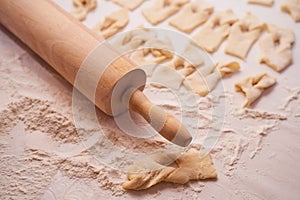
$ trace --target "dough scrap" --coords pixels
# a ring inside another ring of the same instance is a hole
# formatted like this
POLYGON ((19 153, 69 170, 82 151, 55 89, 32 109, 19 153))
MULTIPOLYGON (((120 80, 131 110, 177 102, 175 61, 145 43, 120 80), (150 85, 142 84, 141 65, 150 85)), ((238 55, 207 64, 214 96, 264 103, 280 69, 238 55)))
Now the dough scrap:
POLYGON ((250 49, 259 37, 264 28, 264 23, 262 22, 255 16, 250 13, 247 13, 245 17, 234 24, 232 27, 229 35, 227 44, 225 48, 225 53, 243 59, 245 59, 250 49))
POLYGON ((151 85, 155 86, 156 87, 162 88, 167 87, 165 88, 179 89, 184 79, 184 77, 180 74, 173 68, 169 66, 164 65, 160 65, 158 66, 157 66, 152 75, 151 81, 151 85))
POLYGON ((86 19, 87 13, 93 10, 97 7, 97 0, 73 0, 73 3, 76 8, 76 10, 72 11, 71 10, 71 14, 79 20, 81 21, 85 19, 86 19))
POLYGON ((162 62, 172 58, 173 54, 172 52, 174 49, 172 42, 167 36, 161 36, 156 32, 152 30, 143 28, 128 32, 125 36, 116 41, 113 45, 116 49, 118 49, 123 53, 129 53, 129 56, 136 64, 141 65, 158 64, 162 62))
POLYGON ((189 2, 189 0, 155 0, 155 1, 152 7, 146 8, 143 9, 142 12, 147 21, 151 23, 152 25, 156 25, 169 17, 179 11, 180 7, 189 2))
POLYGON ((192 32, 195 28, 207 21, 209 17, 213 12, 214 11, 214 7, 209 3, 204 0, 197 0, 197 1, 186 4, 177 15, 172 18, 169 22, 169 24, 178 29, 181 31, 188 33, 192 32))
POLYGON ((157 34, 155 32, 145 28, 138 28, 138 29, 131 31, 125 34, 124 37, 120 38, 112 44, 116 47, 114 48, 120 49, 121 53, 126 52, 140 48, 146 43, 146 41, 150 40, 154 38, 157 38, 157 34))
POLYGON ((293 31, 289 29, 280 28, 274 25, 269 24, 267 25, 268 29, 268 33, 262 37, 260 41, 259 40, 260 56, 260 62, 266 64, 272 68, 277 71, 280 71, 284 69, 292 63, 292 46, 295 40, 295 36, 293 31))
POLYGON ((147 76, 147 77, 151 77, 153 73, 153 72, 157 66, 157 64, 153 64, 151 63, 149 64, 144 64, 139 66, 139 68, 140 68, 145 71, 145 72, 147 76))
POLYGON ((211 53, 216 51, 220 45, 223 41, 228 35, 232 24, 236 22, 238 19, 235 15, 231 9, 229 9, 224 11, 218 12, 212 15, 210 19, 205 23, 202 29, 201 29, 192 37, 196 44, 205 50, 211 53))
POLYGON ((126 8, 132 11, 134 10, 141 5, 144 1, 145 0, 110 0, 113 2, 124 8, 126 8))
POLYGON ((145 55, 147 55, 150 53, 156 57, 160 57, 163 56, 167 58, 171 58, 173 57, 173 53, 169 51, 173 51, 174 50, 171 39, 167 37, 161 37, 157 36, 156 38, 148 39, 149 40, 145 42, 144 47, 145 47, 144 50, 143 49, 145 55))
POLYGON ((104 21, 95 26, 94 29, 96 31, 106 39, 110 37, 118 32, 122 29, 128 24, 129 20, 128 10, 126 9, 120 9, 122 10, 115 11, 111 13, 107 16, 105 17, 104 21))
POLYGON ((181 57, 177 56, 176 56, 169 65, 174 67, 179 73, 185 77, 193 73, 196 69, 194 66, 181 57))
POLYGON ((143 160, 143 161, 136 163, 134 167, 129 170, 127 174, 128 181, 123 183, 122 187, 127 190, 141 190, 146 189, 152 186, 161 182, 169 182, 181 184, 186 184, 189 180, 212 179, 217 178, 217 174, 212 161, 210 154, 202 155, 201 152, 186 152, 178 158, 177 154, 163 154, 157 155, 157 157, 148 161, 143 160))
POLYGON ((239 63, 235 62, 230 62, 225 64, 223 63, 218 63, 216 64, 216 68, 220 73, 223 78, 226 75, 234 73, 239 71, 240 70, 240 66, 239 63))
POLYGON ((184 50, 180 55, 181 56, 175 56, 171 64, 179 73, 186 77, 187 76, 193 73, 196 69, 204 64, 204 59, 202 55, 199 51, 199 47, 196 46, 192 43, 188 43, 184 50))
POLYGON ((289 13, 294 20, 295 22, 299 22, 300 20, 300 0, 286 0, 282 3, 281 8, 281 9, 284 13, 285 12, 289 13))
POLYGON ((272 6, 274 2, 274 0, 248 0, 247 2, 250 4, 255 4, 267 6, 272 6))
POLYGON ((203 51, 202 49, 201 49, 193 43, 191 42, 189 42, 184 49, 182 53, 180 53, 180 56, 176 56, 174 60, 174 64, 175 68, 182 67, 186 66, 191 65, 196 68, 204 64, 203 51))
POLYGON ((205 96, 215 88, 221 78, 228 74, 231 74, 236 72, 240 70, 240 65, 236 62, 230 62, 225 64, 221 63, 217 63, 213 68, 211 67, 205 67, 204 65, 205 70, 200 71, 201 68, 195 71, 184 80, 184 86, 188 89, 201 96, 205 96))
POLYGON ((130 54, 129 53, 129 58, 133 61, 138 65, 140 66, 153 64, 157 64, 161 63, 167 59, 167 57, 165 56, 159 56, 155 57, 151 56, 150 59, 148 56, 146 59, 146 55, 147 56, 143 50, 138 50, 134 52, 130 54))
MULTIPOLYGON (((208 83, 205 76, 204 78, 202 74, 196 70, 193 73, 186 77, 183 83, 184 85, 187 89, 192 91, 192 92, 201 96, 206 96, 209 92, 210 91, 208 83)), ((214 77, 213 75, 212 77, 214 77)))
POLYGON ((243 80, 242 80, 235 84, 235 90, 244 94, 247 99, 247 100, 243 106, 243 107, 247 107, 248 106, 253 102, 260 97, 264 90, 270 87, 276 83, 276 79, 270 76, 266 73, 258 75, 251 77, 249 77, 243 80))

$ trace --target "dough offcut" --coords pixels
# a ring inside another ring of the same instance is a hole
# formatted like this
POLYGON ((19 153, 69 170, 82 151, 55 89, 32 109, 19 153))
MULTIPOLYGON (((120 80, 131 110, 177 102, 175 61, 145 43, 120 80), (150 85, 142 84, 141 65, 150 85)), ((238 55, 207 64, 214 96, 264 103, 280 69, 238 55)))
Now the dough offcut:
POLYGON ((160 154, 149 160, 144 160, 135 164, 134 167, 129 170, 127 175, 128 181, 122 184, 122 187, 127 190, 141 190, 146 189, 152 186, 161 182, 169 182, 183 184, 187 183, 189 180, 212 179, 217 178, 217 174, 212 161, 210 154, 203 155, 201 152, 187 152, 179 157, 175 154, 160 154))

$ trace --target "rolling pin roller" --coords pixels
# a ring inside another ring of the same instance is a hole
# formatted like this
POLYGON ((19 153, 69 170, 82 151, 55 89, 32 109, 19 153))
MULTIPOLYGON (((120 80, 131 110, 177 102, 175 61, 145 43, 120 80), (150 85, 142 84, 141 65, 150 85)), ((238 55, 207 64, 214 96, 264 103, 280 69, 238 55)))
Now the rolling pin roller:
POLYGON ((141 91, 145 85, 146 79, 145 73, 141 69, 137 69, 135 64, 126 57, 119 56, 118 52, 111 47, 105 40, 92 31, 87 28, 66 12, 49 0, 19 0, 15 1, 7 0, 0 0, 0 23, 18 37, 75 87, 86 96, 100 109, 107 114, 113 116, 120 114, 127 108, 142 115, 150 124, 155 129, 166 139, 180 146, 186 146, 191 142, 192 138, 186 128, 175 118, 157 106, 152 104, 141 91), (118 91, 116 95, 112 95, 114 91, 118 91), (118 85, 118 89, 116 90, 116 85, 118 85), (129 97, 124 100, 125 96, 129 97), (118 84, 121 80, 122 84, 118 84))

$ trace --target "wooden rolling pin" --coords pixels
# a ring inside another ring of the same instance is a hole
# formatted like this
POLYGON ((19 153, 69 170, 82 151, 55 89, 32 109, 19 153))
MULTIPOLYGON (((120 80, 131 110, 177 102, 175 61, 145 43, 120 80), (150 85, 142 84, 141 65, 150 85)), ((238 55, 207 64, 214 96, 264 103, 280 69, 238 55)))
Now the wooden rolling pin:
MULTIPOLYGON (((58 6, 49 0, 0 0, 0 23, 19 38, 41 57, 59 73, 82 93, 88 97, 97 107, 110 116, 120 114, 120 111, 113 112, 112 95, 116 85, 124 77, 129 77, 129 74, 139 75, 139 77, 143 77, 142 73, 136 69, 136 65, 131 61, 125 57, 118 56, 108 67, 101 71, 101 77, 95 77, 94 72, 99 71, 97 66, 101 65, 107 57, 114 58, 118 53, 101 37, 83 25, 77 20, 58 6), (89 84, 81 83, 89 80, 97 80, 97 84, 94 95, 88 88, 89 84), (77 85, 78 72, 84 68, 84 75, 77 85)), ((150 102, 142 92, 143 86, 136 88, 132 87, 125 87, 119 91, 124 92, 129 89, 134 89, 128 100, 127 108, 138 113, 144 117, 152 126, 156 130, 166 139, 180 146, 186 146, 191 142, 192 138, 186 128, 175 118, 150 102)), ((127 83, 135 82, 128 79, 127 83)))

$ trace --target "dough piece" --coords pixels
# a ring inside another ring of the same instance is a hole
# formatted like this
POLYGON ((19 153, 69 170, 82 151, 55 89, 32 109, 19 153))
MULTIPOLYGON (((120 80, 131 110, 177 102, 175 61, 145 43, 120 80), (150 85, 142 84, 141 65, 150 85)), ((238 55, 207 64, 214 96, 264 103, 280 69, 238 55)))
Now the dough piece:
POLYGON ((132 11, 134 10, 141 5, 144 1, 145 0, 110 0, 113 2, 124 8, 126 8, 132 11))
POLYGON ((178 14, 172 18, 168 23, 181 31, 188 33, 192 32, 195 28, 207 21, 209 17, 212 13, 214 11, 214 7, 210 4, 204 0, 198 0, 195 2, 191 2, 184 6, 178 14))
POLYGON ((164 37, 160 38, 157 36, 157 37, 150 39, 149 37, 148 39, 143 46, 145 49, 143 50, 145 55, 149 55, 147 54, 150 53, 154 56, 156 57, 160 57, 163 56, 167 58, 171 58, 173 57, 173 53, 169 51, 173 51, 174 50, 173 47, 172 42, 168 37, 164 37))
POLYGON ((146 8, 142 10, 142 12, 145 17, 152 25, 156 25, 169 17, 177 12, 180 8, 182 6, 188 2, 190 0, 155 0, 155 1, 152 7, 146 8))
POLYGON ((203 155, 199 152, 186 152, 178 158, 176 154, 159 155, 158 157, 153 160, 147 161, 143 160, 142 162, 136 163, 134 167, 128 171, 127 175, 128 181, 122 184, 122 187, 127 190, 141 190, 146 189, 152 186, 161 182, 169 182, 181 184, 185 184, 190 180, 213 179, 217 178, 217 174, 212 161, 210 154, 203 155))
POLYGON ((195 67, 188 62, 186 62, 186 60, 178 56, 176 56, 173 60, 171 64, 169 65, 172 65, 179 73, 185 77, 188 76, 193 73, 196 69, 195 67))
POLYGON ((217 62, 216 67, 213 72, 206 77, 206 81, 210 92, 211 91, 217 86, 217 85, 221 78, 225 76, 236 72, 239 71, 240 67, 240 65, 236 62, 231 62, 226 64, 218 63, 217 62))
POLYGON ((216 65, 216 69, 218 70, 222 77, 224 77, 226 75, 234 73, 240 70, 240 66, 239 63, 235 62, 231 62, 226 64, 218 63, 216 65))
POLYGON ((230 29, 231 25, 239 19, 235 16, 235 15, 232 10, 229 9, 229 10, 218 12, 212 15, 212 17, 204 24, 203 28, 198 31, 193 37, 193 39, 197 45, 198 45, 205 50, 211 53, 217 50, 220 45, 224 39, 228 36, 230 29))
POLYGON ((185 87, 189 90, 190 90, 194 93, 199 95, 203 97, 207 95, 208 94, 210 90, 207 82, 206 81, 205 77, 202 76, 201 73, 196 70, 191 75, 187 76, 183 83, 185 87))
POLYGON ((264 23, 262 22, 256 17, 250 13, 247 13, 245 17, 233 25, 230 32, 227 44, 225 48, 225 53, 235 56, 242 59, 245 59, 247 55, 249 50, 259 37, 264 28, 264 23))
POLYGON ((246 103, 242 106, 244 107, 246 107, 248 106, 258 98, 262 94, 264 90, 270 87, 276 83, 276 79, 272 77, 265 73, 266 74, 261 74, 253 77, 249 77, 235 84, 235 90, 244 94, 247 99, 246 103))
POLYGON ((289 13, 294 20, 295 22, 299 22, 300 20, 300 0, 285 0, 281 6, 281 10, 284 12, 285 12, 289 13))
POLYGON ((247 2, 250 4, 257 4, 267 6, 272 6, 274 2, 274 0, 248 0, 247 2))
POLYGON ((151 85, 155 86, 156 87, 162 88, 167 87, 165 88, 179 89, 183 81, 184 77, 180 74, 173 68, 168 66, 163 65, 158 65, 153 73, 151 80, 151 85))
POLYGON ((95 9, 97 5, 97 0, 73 0, 73 3, 76 8, 76 10, 75 11, 71 11, 71 14, 79 20, 81 21, 85 19, 88 13, 89 12, 95 9))
POLYGON ((179 72, 179 73, 185 77, 186 77, 193 73, 196 69, 191 65, 188 65, 183 68, 177 71, 179 72))
POLYGON ((140 68, 145 71, 145 72, 147 76, 147 77, 151 77, 153 73, 153 72, 157 66, 156 64, 143 64, 145 65, 140 65, 139 68, 140 68))
POLYGON ((121 38, 114 42, 113 45, 116 49, 119 49, 122 53, 137 49, 143 47, 146 42, 154 38, 157 38, 157 34, 155 32, 145 28, 138 28, 138 29, 131 31, 130 31, 124 35, 125 36, 121 38))
POLYGON ((260 56, 260 62, 266 64, 272 68, 277 71, 281 71, 292 63, 292 46, 295 40, 295 36, 293 31, 289 29, 280 28, 275 26, 276 25, 267 24, 268 29, 268 33, 262 37, 260 41, 259 40, 260 56))
POLYGON ((225 64, 217 63, 213 68, 209 66, 204 66, 202 72, 200 69, 202 68, 200 68, 196 71, 194 71, 191 75, 187 76, 184 82, 184 86, 188 89, 201 96, 205 96, 214 89, 221 78, 228 74, 231 74, 236 72, 240 70, 240 65, 236 62, 232 62, 225 64))
POLYGON ((158 64, 162 62, 172 58, 174 49, 171 40, 167 37, 158 35, 155 31, 147 29, 136 29, 138 30, 131 31, 123 37, 113 43, 113 46, 118 49, 123 53, 129 53, 129 57, 134 60, 136 64, 141 65, 158 64))
POLYGON ((106 39, 110 37, 118 32, 122 29, 127 25, 129 20, 128 11, 127 9, 122 9, 111 13, 111 14, 105 17, 104 21, 95 26, 94 29, 95 30, 106 39))
POLYGON ((149 58, 148 56, 147 58, 148 53, 150 53, 150 51, 147 52, 147 54, 145 54, 145 51, 141 50, 137 50, 129 55, 129 58, 135 62, 136 64, 140 66, 153 64, 157 64, 161 63, 167 59, 167 57, 163 55, 161 56, 153 57, 153 56, 149 58))
POLYGON ((178 56, 175 57, 170 65, 171 65, 181 74, 186 77, 193 73, 196 69, 198 67, 204 64, 204 59, 200 52, 198 51, 200 51, 199 47, 195 46, 193 43, 189 43, 185 48, 183 52, 178 56))
POLYGON ((173 63, 176 69, 178 68, 185 67, 191 65, 196 68, 204 64, 204 59, 201 53, 203 53, 201 49, 197 46, 192 43, 188 43, 190 44, 187 44, 184 50, 180 55, 175 57, 173 63))

